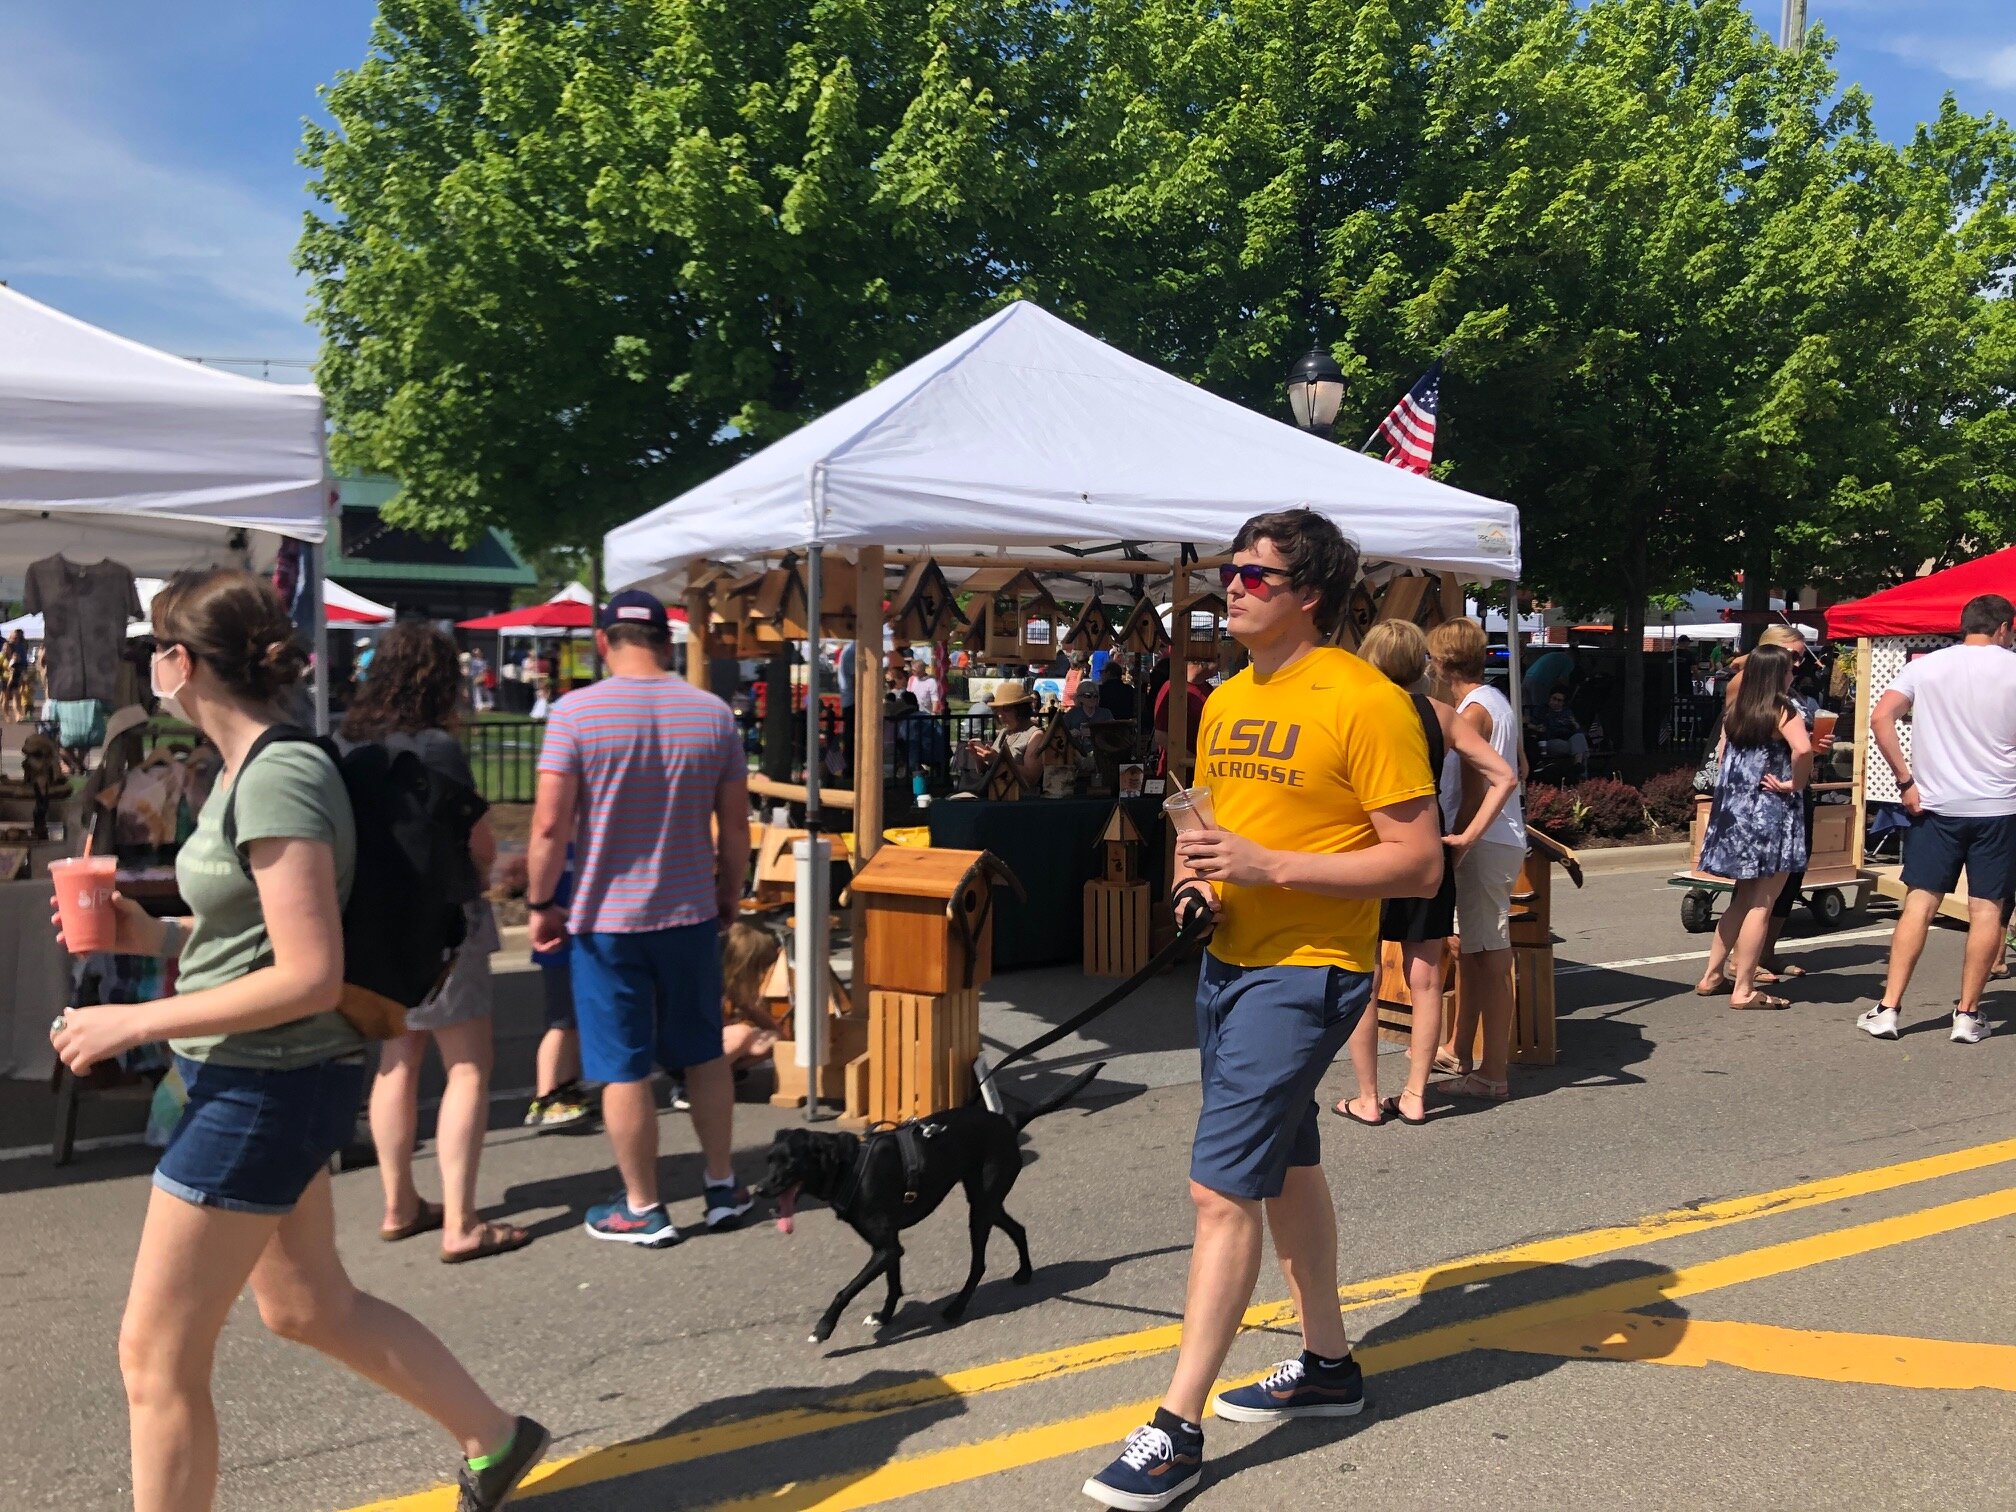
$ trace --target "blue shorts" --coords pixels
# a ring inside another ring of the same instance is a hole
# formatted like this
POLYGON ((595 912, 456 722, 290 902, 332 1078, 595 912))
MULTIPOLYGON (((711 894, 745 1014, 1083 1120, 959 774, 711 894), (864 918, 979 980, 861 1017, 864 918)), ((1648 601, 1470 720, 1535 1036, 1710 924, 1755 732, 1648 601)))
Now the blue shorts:
POLYGON ((247 1069, 176 1057, 189 1097, 152 1178, 155 1186, 192 1204, 254 1214, 290 1213, 312 1179, 352 1139, 366 1081, 366 1066, 359 1056, 288 1070, 247 1069))
POLYGON ((2016 817, 1953 817, 1927 811, 1921 814, 1904 836, 1901 880, 1906 888, 1945 894, 1954 891, 1964 867, 1970 898, 2001 900, 2009 897, 2016 882, 2016 817))
POLYGON ((584 1079, 601 1084, 647 1081, 655 1065, 671 1072, 705 1064, 724 1055, 720 931, 716 920, 650 932, 574 935, 571 955, 574 1005, 584 1079))
POLYGON ((1191 1179, 1212 1191, 1255 1201, 1280 1195, 1289 1166, 1315 1166, 1320 1160, 1320 1113, 1313 1093, 1370 1002, 1373 977, 1334 966, 1236 967, 1205 953, 1200 971, 1196 1010, 1202 1074, 1202 1102, 1193 1147, 1191 1179))

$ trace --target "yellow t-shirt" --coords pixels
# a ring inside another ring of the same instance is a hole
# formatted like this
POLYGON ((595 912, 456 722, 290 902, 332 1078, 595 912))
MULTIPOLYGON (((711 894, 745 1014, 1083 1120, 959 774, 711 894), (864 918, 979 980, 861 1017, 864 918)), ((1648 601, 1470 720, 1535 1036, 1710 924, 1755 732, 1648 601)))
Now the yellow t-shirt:
MULTIPOLYGON (((1319 647, 1265 680, 1246 668, 1210 694, 1200 724, 1195 782, 1211 792, 1216 825, 1271 849, 1333 855, 1368 848, 1377 842, 1367 812, 1435 794, 1422 727, 1408 695, 1369 665, 1340 648, 1319 647)), ((1285 888, 1223 886, 1223 917, 1208 948, 1220 960, 1236 966, 1331 965, 1366 973, 1376 968, 1379 900, 1338 898, 1285 888)))

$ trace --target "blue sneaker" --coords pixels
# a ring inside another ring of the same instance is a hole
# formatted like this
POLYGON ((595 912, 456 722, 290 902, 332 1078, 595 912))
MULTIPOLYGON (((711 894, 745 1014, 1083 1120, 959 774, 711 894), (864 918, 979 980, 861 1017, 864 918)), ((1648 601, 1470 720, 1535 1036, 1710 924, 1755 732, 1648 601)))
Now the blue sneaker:
MULTIPOLYGON (((1173 1432, 1155 1422, 1136 1429, 1126 1441, 1117 1460, 1083 1484, 1082 1493, 1096 1503, 1128 1512, 1158 1512, 1197 1487, 1201 1474, 1204 1440, 1201 1431, 1187 1431, 1179 1425, 1173 1432)), ((1158 1420, 1169 1418, 1167 1414, 1158 1412, 1158 1420)))
POLYGON ((1364 1409, 1363 1376, 1355 1357, 1348 1357, 1338 1366, 1328 1369, 1306 1354, 1279 1364, 1264 1379, 1251 1385, 1219 1393, 1213 1408, 1222 1419, 1246 1422, 1272 1422, 1297 1418, 1354 1416, 1364 1409))
POLYGON ((668 1247, 680 1242, 681 1235, 661 1206, 654 1206, 649 1212, 639 1213, 631 1209, 624 1194, 609 1201, 589 1208, 584 1226, 592 1237, 652 1248, 668 1247))
POLYGON ((708 1182, 705 1186, 705 1220, 707 1228, 712 1231, 733 1223, 747 1213, 754 1204, 748 1189, 740 1183, 717 1185, 708 1182))

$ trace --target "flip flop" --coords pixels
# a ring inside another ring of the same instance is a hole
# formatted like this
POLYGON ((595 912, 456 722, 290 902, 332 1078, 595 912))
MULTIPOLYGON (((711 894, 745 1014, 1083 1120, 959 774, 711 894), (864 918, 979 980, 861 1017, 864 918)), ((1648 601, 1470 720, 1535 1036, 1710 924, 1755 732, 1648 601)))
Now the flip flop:
POLYGON ((440 1229, 444 1224, 445 1211, 442 1205, 428 1202, 422 1199, 414 1218, 403 1225, 389 1228, 381 1227, 379 1237, 382 1242, 396 1242, 440 1229))
POLYGON ((1743 1011, 1750 1010, 1782 1010, 1792 1008, 1791 1000, 1762 993, 1756 993, 1748 1000, 1738 1001, 1732 998, 1728 1006, 1733 1010, 1743 1011))
POLYGON ((1345 1099, 1336 1104, 1334 1111, 1348 1120, 1369 1127, 1382 1127, 1387 1121, 1387 1106, 1383 1103, 1379 1103, 1380 1115, 1377 1119, 1364 1118, 1350 1110, 1350 1099, 1345 1099))
POLYGON ((441 1251, 440 1263, 453 1265, 507 1253, 527 1246, 532 1238, 529 1232, 517 1226, 484 1222, 481 1226, 481 1237, 477 1245, 466 1251, 441 1251))
POLYGON ((1427 1115, 1417 1118, 1406 1115, 1402 1107, 1399 1096, 1386 1098, 1381 1105, 1383 1113, 1388 1117, 1412 1126, 1423 1126, 1431 1121, 1427 1115))

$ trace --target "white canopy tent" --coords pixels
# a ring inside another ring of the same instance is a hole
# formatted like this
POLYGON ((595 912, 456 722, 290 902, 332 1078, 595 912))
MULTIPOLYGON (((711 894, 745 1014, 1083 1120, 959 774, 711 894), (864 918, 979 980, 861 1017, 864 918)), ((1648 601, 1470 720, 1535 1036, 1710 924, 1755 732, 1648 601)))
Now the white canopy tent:
POLYGON ((693 557, 736 558, 810 546, 915 545, 949 553, 986 546, 1079 546, 1114 542, 1225 545, 1247 517, 1272 509, 1307 504, 1336 520, 1370 560, 1452 572, 1470 581, 1515 579, 1519 569, 1519 520, 1514 507, 1449 487, 1304 433, 1125 355, 1030 302, 1010 306, 818 420, 606 537, 604 567, 609 588, 675 582, 693 557))
MULTIPOLYGON (((1467 581, 1516 581, 1520 564, 1519 517, 1514 507, 1432 481, 1305 433, 1125 355, 1031 302, 1015 303, 802 429, 604 537, 604 578, 611 590, 640 585, 672 592, 695 562, 808 550, 806 599, 822 604, 821 557, 825 547, 917 547, 949 557, 990 547, 1139 553, 1171 562, 1185 546, 1221 551, 1252 515, 1302 504, 1335 519, 1369 561, 1452 573, 1467 581)), ((800 933, 797 1009, 801 1054, 816 1055, 825 998, 825 931, 800 933)), ((806 809, 815 842, 820 820, 818 701, 807 699, 806 809)), ((808 854, 800 861, 798 898, 810 917, 823 918, 821 870, 808 854)))
MULTIPOLYGON (((325 477, 323 412, 319 392, 311 385, 279 385, 230 374, 171 356, 91 326, 0 285, 0 592, 17 597, 27 565, 58 552, 82 563, 112 557, 139 575, 159 577, 195 565, 258 565, 272 555, 280 536, 315 545, 324 540, 330 491, 325 477)), ((319 595, 313 619, 323 623, 319 595)))

